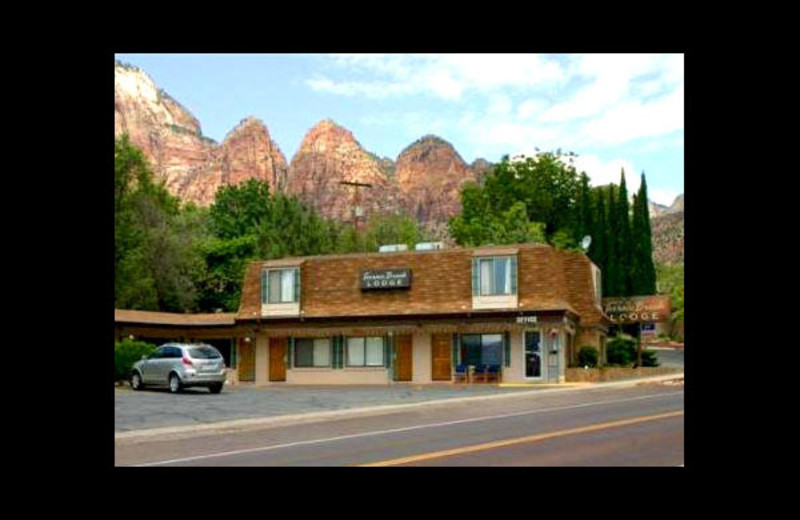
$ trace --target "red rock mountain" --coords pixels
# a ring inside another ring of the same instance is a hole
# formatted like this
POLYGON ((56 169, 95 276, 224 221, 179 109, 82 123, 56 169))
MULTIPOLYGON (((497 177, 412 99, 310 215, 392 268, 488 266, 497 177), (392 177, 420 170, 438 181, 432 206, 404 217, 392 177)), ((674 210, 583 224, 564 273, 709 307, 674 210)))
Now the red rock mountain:
POLYGON ((271 139, 265 125, 257 119, 247 118, 229 133, 221 145, 203 135, 198 121, 189 111, 156 86, 150 77, 138 68, 118 63, 115 67, 115 137, 127 132, 133 144, 141 149, 152 165, 156 178, 163 179, 168 190, 180 198, 203 205, 210 204, 219 186, 238 183, 253 177, 268 181, 272 190, 282 189, 287 173, 286 160, 277 145, 271 139))
POLYGON ((364 149, 350 131, 340 126, 330 119, 325 119, 311 128, 304 138, 290 164, 286 192, 296 196, 313 207, 325 217, 346 221, 352 221, 354 187, 339 184, 343 181, 367 183, 372 187, 359 187, 359 206, 363 209, 365 218, 374 213, 395 213, 399 208, 399 189, 396 181, 388 173, 392 166, 364 149))
POLYGON ((437 136, 427 135, 414 142, 403 150, 398 157, 396 164, 396 174, 403 196, 402 204, 405 211, 421 222, 443 222, 460 212, 460 189, 464 182, 477 180, 475 174, 450 144, 437 136))

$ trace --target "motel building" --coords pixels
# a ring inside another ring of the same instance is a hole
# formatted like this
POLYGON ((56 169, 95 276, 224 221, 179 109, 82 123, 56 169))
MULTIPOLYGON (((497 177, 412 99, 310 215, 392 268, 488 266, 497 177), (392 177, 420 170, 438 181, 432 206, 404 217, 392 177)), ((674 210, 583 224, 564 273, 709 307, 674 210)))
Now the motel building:
POLYGON ((185 324, 173 323, 161 312, 158 325, 141 313, 132 319, 129 311, 117 310, 117 336, 177 337, 181 339, 222 343, 231 382, 260 385, 323 384, 426 384, 460 382, 547 383, 565 382, 565 368, 576 361, 578 348, 588 344, 598 349, 601 364, 605 359, 605 341, 610 322, 601 305, 601 272, 583 253, 556 249, 540 243, 519 245, 304 257, 252 262, 246 270, 239 312, 190 318, 179 314, 185 324))

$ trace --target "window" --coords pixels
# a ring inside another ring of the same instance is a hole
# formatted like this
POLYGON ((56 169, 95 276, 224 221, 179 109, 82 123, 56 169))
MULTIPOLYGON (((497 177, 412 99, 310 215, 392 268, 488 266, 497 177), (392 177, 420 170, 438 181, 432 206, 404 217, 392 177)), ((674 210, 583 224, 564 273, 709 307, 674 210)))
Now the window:
POLYGON ((183 353, 179 347, 168 346, 163 349, 161 354, 158 358, 183 358, 183 353))
POLYGON ((500 295, 507 295, 516 294, 516 257, 491 257, 477 259, 477 289, 476 293, 481 296, 500 295))
POLYGON ((486 364, 491 365, 501 365, 503 358, 503 334, 464 334, 460 336, 461 340, 461 359, 463 364, 472 365, 486 364))
POLYGON ((306 338, 296 338, 294 341, 294 367, 331 367, 331 342, 329 338, 318 338, 314 339, 306 338))
POLYGON ((267 270, 262 273, 262 303, 274 304, 279 303, 293 303, 298 301, 299 297, 299 269, 293 268, 291 269, 273 269, 267 270))
POLYGON ((191 358, 196 359, 218 359, 222 357, 220 353, 214 348, 210 346, 201 346, 199 347, 193 347, 189 349, 189 353, 191 358))
POLYGON ((351 337, 347 338, 347 366, 384 366, 384 338, 379 336, 377 337, 351 337))

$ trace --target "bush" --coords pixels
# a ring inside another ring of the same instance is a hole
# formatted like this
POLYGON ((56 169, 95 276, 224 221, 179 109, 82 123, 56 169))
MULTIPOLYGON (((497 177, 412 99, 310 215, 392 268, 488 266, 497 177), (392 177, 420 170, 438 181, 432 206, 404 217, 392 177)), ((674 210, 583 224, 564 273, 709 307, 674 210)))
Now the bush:
POLYGON ((593 368, 597 366, 598 358, 598 352, 596 348, 592 346, 587 345, 580 348, 578 355, 578 366, 583 367, 587 366, 593 368))
POLYGON ((656 367, 660 365, 657 359, 657 353, 653 350, 643 350, 641 355, 642 367, 656 367))
MULTIPOLYGON (((607 365, 629 366, 635 364, 637 360, 637 352, 636 341, 629 336, 623 335, 620 335, 607 342, 607 365)), ((653 350, 642 350, 641 359, 641 367, 655 367, 660 366, 657 359, 657 353, 653 350)))
POLYGON ((140 360, 142 356, 150 355, 156 350, 156 346, 149 343, 127 339, 120 342, 115 342, 115 381, 121 381, 126 380, 130 377, 130 372, 134 363, 140 360))
POLYGON ((636 362, 636 342, 628 336, 619 335, 608 341, 606 349, 606 357, 608 365, 628 366, 636 362))

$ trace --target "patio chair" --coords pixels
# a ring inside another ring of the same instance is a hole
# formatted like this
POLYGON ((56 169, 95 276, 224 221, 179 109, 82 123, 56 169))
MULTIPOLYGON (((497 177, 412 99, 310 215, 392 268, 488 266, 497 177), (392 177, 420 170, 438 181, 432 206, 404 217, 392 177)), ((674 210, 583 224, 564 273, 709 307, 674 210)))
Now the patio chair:
POLYGON ((465 364, 460 364, 456 366, 454 373, 454 383, 463 382, 468 382, 468 366, 465 364))
POLYGON ((496 382, 500 382, 501 378, 501 369, 500 365, 487 365, 486 371, 484 375, 486 382, 490 382, 492 381, 496 382))
POLYGON ((487 382, 487 373, 488 365, 481 364, 475 366, 475 370, 473 376, 473 382, 487 382))

